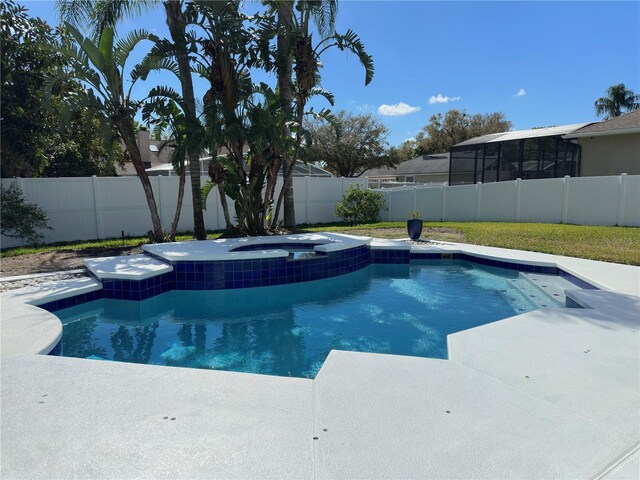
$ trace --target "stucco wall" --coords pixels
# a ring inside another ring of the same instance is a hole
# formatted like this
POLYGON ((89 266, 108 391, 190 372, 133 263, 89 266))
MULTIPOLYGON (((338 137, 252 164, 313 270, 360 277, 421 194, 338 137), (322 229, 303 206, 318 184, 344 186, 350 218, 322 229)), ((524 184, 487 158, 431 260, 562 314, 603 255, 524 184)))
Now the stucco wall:
POLYGON ((580 176, 598 176, 617 175, 624 173, 631 175, 640 175, 640 133, 634 134, 628 134, 594 137, 585 137, 578 140, 582 148, 582 161, 580 176))

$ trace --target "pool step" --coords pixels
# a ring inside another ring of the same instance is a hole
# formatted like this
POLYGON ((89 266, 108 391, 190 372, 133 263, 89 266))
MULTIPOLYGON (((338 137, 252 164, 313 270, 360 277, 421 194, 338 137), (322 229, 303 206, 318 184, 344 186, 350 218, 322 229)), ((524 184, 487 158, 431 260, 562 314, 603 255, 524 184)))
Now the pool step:
POLYGON ((101 281, 105 279, 111 279, 132 280, 139 281, 164 274, 173 271, 173 267, 161 260, 144 254, 139 254, 135 255, 84 259, 84 264, 86 268, 93 277, 101 281))
POLYGON ((524 272, 520 272, 520 275, 538 289, 545 293, 556 301, 564 305, 566 304, 566 300, 565 289, 581 289, 578 286, 559 276, 546 274, 524 272))

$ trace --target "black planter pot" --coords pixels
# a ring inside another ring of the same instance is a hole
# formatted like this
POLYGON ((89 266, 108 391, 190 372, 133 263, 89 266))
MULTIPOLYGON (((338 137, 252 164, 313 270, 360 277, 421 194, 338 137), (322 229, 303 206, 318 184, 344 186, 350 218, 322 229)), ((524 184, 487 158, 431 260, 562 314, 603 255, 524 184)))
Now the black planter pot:
POLYGON ((419 219, 412 219, 407 221, 407 229, 410 240, 419 240, 423 227, 423 220, 419 219))

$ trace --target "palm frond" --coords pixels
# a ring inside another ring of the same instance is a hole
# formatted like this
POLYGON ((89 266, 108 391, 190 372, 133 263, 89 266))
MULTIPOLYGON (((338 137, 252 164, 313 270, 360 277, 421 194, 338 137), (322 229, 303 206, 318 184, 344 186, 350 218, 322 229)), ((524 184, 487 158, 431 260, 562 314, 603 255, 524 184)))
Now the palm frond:
POLYGON ((323 47, 316 53, 319 56, 330 47, 335 46, 342 51, 346 50, 355 53, 361 63, 365 69, 365 85, 368 85, 372 81, 374 74, 374 66, 373 59, 365 50, 364 45, 355 32, 348 30, 344 35, 340 34, 336 34, 328 38, 330 43, 323 45, 325 41, 321 42, 320 43, 317 48, 321 46, 323 47))
POLYGON ((143 29, 137 29, 131 31, 125 36, 119 39, 116 44, 114 51, 114 58, 117 65, 123 66, 126 62, 130 54, 139 43, 145 40, 156 42, 160 39, 157 36, 143 29))
POLYGON ((163 86, 158 86, 151 89, 148 95, 148 98, 153 99, 156 97, 161 97, 175 101, 178 105, 183 106, 183 100, 181 95, 171 87, 163 86))
POLYGON ((335 98, 332 92, 326 90, 320 86, 316 86, 309 90, 309 97, 316 96, 321 96, 325 98, 330 104, 332 106, 334 106, 335 100, 335 98))
POLYGON ((305 2, 310 14, 313 19, 317 29, 323 39, 335 34, 335 24, 338 7, 338 2, 335 0, 313 0, 305 2))
POLYGON ((55 5, 61 19, 76 27, 88 23, 88 16, 93 8, 94 2, 93 0, 57 0, 55 5))

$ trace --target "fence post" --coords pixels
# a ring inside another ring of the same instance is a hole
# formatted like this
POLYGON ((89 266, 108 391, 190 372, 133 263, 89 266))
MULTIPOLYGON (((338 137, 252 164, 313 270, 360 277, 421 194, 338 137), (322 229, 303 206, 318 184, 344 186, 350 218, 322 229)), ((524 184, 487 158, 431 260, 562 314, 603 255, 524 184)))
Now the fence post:
POLYGON ((623 172, 620 176, 619 196, 618 200, 617 225, 620 226, 624 226, 624 209, 626 197, 627 174, 623 172))
POLYGON ((441 187, 441 221, 444 222, 446 221, 446 190, 447 186, 443 185, 441 187))
POLYGON ((475 220, 476 222, 480 221, 481 211, 481 196, 482 182, 477 182, 476 185, 476 199, 475 220))
POLYGON ((309 220, 309 213, 308 215, 309 207, 309 194, 308 196, 309 188, 309 175, 303 178, 305 178, 305 223, 310 223, 309 220))
POLYGON ((521 195, 521 178, 517 178, 515 182, 515 222, 520 222, 521 195))
POLYGON ((569 186, 571 177, 567 175, 563 180, 564 181, 563 192, 562 216, 561 222, 565 225, 568 221, 569 197, 569 186))
POLYGON ((102 209, 102 204, 99 192, 98 193, 97 183, 98 179, 94 174, 92 177, 92 185, 94 201, 94 213, 96 233, 96 239, 103 239, 103 232, 102 209))
POLYGON ((16 184, 22 193, 24 198, 28 201, 29 200, 25 191, 24 187, 24 183, 22 178, 20 177, 18 177, 14 180, 16 180, 16 184))
POLYGON ((418 211, 417 206, 417 187, 413 187, 413 212, 417 212, 418 211))

